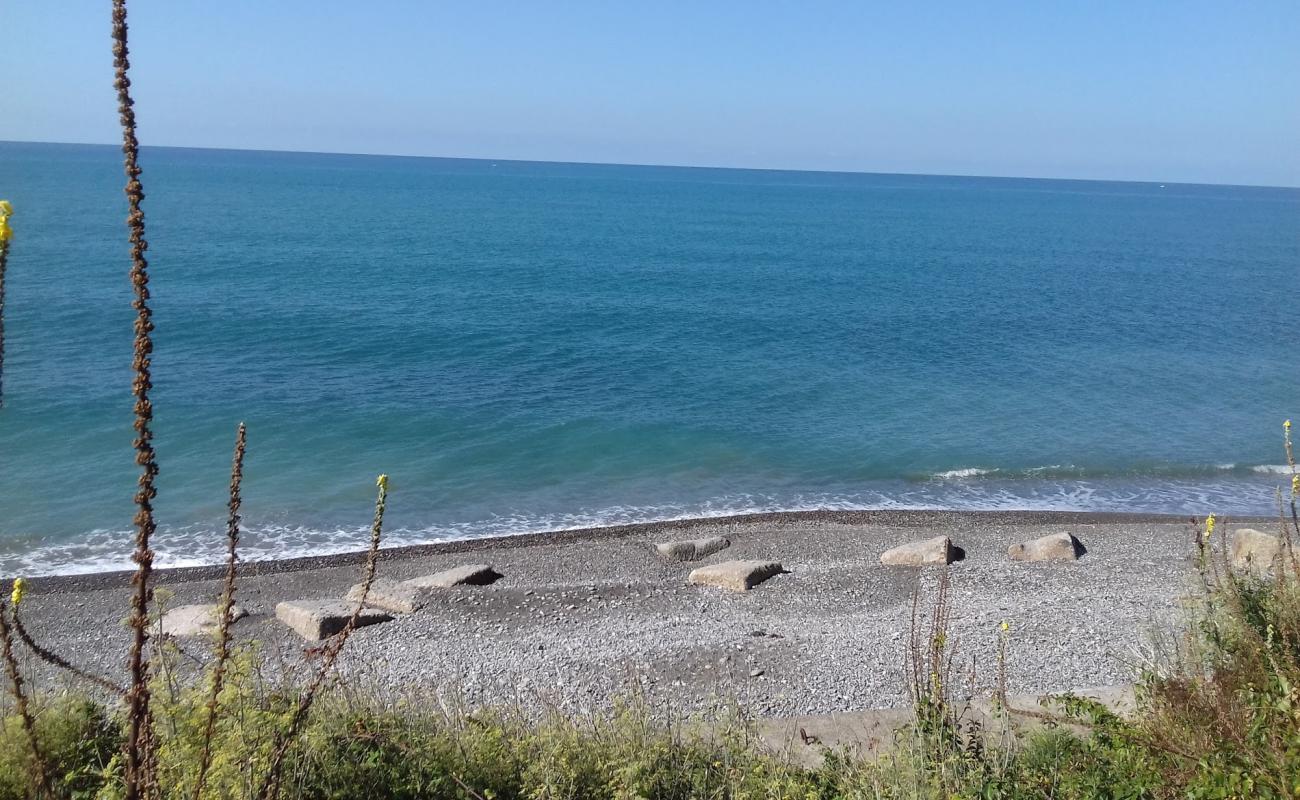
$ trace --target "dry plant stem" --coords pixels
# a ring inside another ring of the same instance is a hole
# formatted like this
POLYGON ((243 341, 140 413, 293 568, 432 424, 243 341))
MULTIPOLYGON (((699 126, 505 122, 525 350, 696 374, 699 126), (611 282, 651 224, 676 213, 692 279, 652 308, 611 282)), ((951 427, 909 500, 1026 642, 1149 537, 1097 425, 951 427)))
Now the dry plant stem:
POLYGON ((155 481, 158 471, 152 441, 152 407, 149 397, 151 387, 152 313, 148 304, 149 296, 146 253, 145 221, 141 205, 144 195, 141 183, 135 117, 130 92, 127 13, 125 0, 112 0, 112 30, 116 93, 123 136, 124 169, 127 179, 125 188, 129 209, 127 221, 132 258, 131 281, 134 293, 133 307, 136 311, 133 367, 135 372, 133 384, 136 463, 141 470, 135 501, 138 509, 134 520, 136 526, 134 591, 129 622, 134 634, 129 656, 128 733, 124 747, 126 762, 125 798, 135 800, 150 783, 145 748, 150 737, 147 729, 149 714, 148 662, 146 653, 149 603, 151 598, 150 581, 153 563, 150 539, 155 530, 152 502, 156 495, 155 481))
MULTIPOLYGON (((1292 483, 1289 503, 1292 526, 1297 536, 1300 536, 1300 511, 1297 507, 1297 497, 1295 485, 1297 467, 1290 430, 1290 420, 1284 430, 1284 444, 1286 457, 1292 479, 1292 483)), ((2 305, 2 295, 0 295, 0 305, 2 305)), ((0 281, 2 281, 2 273, 0 273, 0 281)))
POLYGON ((83 680, 93 684, 117 696, 126 695, 126 690, 117 684, 105 678, 86 671, 72 664, 57 654, 41 646, 33 639, 25 628, 18 613, 18 608, 13 607, 13 627, 19 638, 37 657, 51 665, 64 670, 83 680))
POLYGON ((918 613, 920 601, 920 585, 919 579, 912 592, 909 628, 908 650, 904 659, 907 665, 909 675, 908 686, 914 709, 919 709, 922 698, 922 679, 923 669, 921 665, 921 660, 919 639, 920 629, 918 622, 918 613))
POLYGON ((279 789, 279 777, 287 751, 308 713, 317 694, 330 674, 339 654, 356 626, 374 579, 381 536, 383 518, 386 506, 387 486, 386 477, 380 478, 369 548, 364 566, 361 592, 350 617, 343 630, 327 641, 322 651, 322 661, 311 683, 301 696, 288 725, 278 734, 270 763, 257 796, 262 800, 268 800, 277 796, 279 789))
POLYGON ((230 650, 230 627, 233 621, 233 613, 240 518, 242 471, 246 442, 246 426, 242 422, 238 425, 229 489, 227 543, 228 547, 226 572, 219 614, 219 625, 216 643, 216 655, 206 712, 203 745, 193 797, 197 800, 201 797, 211 760, 211 746, 216 727, 219 700, 230 650))
POLYGON ((0 601, 0 654, 2 654, 10 684, 10 688, 21 723, 28 739, 33 761, 33 770, 37 796, 54 797, 45 758, 40 748, 21 673, 13 651, 13 642, 8 617, 8 605, 0 601))
POLYGON ((475 800, 486 800, 483 796, 474 790, 464 782, 461 778, 452 773, 451 778, 458 786, 475 800))
POLYGON ((8 252, 8 241, 0 242, 0 408, 3 408, 4 395, 3 388, 4 344, 4 312, 5 290, 5 276, 8 252))
POLYGON ((923 749, 927 757, 940 760, 957 745, 960 715, 954 712, 949 682, 955 650, 949 637, 950 610, 949 591, 949 573, 946 568, 939 574, 933 609, 929 615, 928 630, 923 630, 919 612, 921 586, 919 576, 913 595, 907 655, 909 684, 916 721, 916 728, 923 740, 923 749))

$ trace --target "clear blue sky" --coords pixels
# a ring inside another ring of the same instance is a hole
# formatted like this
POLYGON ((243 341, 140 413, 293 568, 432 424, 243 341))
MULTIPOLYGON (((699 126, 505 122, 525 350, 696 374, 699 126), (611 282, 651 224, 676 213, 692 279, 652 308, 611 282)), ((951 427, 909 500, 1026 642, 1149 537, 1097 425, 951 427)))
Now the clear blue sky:
MULTIPOLYGON (((147 144, 605 162, 1300 185, 1300 1, 1255 0, 1251 2, 975 0, 960 2, 674 2, 436 0, 386 2, 135 0, 130 4, 134 74, 142 140, 147 144)), ((110 71, 107 0, 13 1, 0 7, 0 139, 113 143, 118 138, 110 71)))

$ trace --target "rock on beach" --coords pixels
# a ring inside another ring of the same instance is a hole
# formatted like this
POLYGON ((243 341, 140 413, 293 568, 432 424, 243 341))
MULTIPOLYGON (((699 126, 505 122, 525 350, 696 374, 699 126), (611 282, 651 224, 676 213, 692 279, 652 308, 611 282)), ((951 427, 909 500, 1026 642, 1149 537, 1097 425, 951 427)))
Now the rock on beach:
POLYGON ((906 566, 947 565, 956 559, 956 553, 949 536, 940 536, 931 539, 916 541, 895 547, 884 552, 879 558, 883 565, 906 566))
POLYGON ((503 576, 489 564, 471 564, 459 566, 430 575, 417 577, 403 582, 404 585, 418 589, 428 590, 433 589, 443 589, 466 585, 489 585, 503 576))
MULTIPOLYGON (((342 631, 357 607, 357 603, 340 600, 300 600, 280 602, 276 607, 276 618, 308 640, 325 639, 342 631)), ((356 622, 359 627, 385 622, 393 618, 387 613, 375 608, 362 608, 356 622)))
POLYGON ((1267 574, 1282 557, 1282 541, 1279 536, 1248 528, 1237 529, 1233 536, 1230 549, 1230 558, 1232 566, 1236 569, 1260 575, 1267 574))
POLYGON ((730 546, 730 542, 727 538, 715 536, 688 540, 667 542, 658 544, 655 548, 659 554, 667 559, 684 562, 698 560, 720 551, 730 546))
MULTIPOLYGON (((160 622, 162 633, 166 635, 181 637, 205 635, 216 631, 219 626, 220 604, 190 604, 179 606, 165 610, 160 622)), ((232 621, 246 616, 247 612, 237 604, 232 606, 232 621)))
POLYGON ((1008 550, 1009 558, 1014 561, 1028 561, 1032 562, 1051 561, 1073 561, 1077 560, 1083 548, 1077 539, 1070 533, 1064 532, 1043 537, 1012 545, 1008 550))
POLYGON ((779 562, 769 561, 728 561, 695 569, 688 575, 688 581, 693 584, 712 586, 739 592, 747 591, 776 575, 785 571, 779 562))
MULTIPOLYGON (((430 590, 417 586, 387 578, 376 578, 372 583, 364 601, 366 605, 378 608, 395 613, 406 614, 413 613, 423 606, 430 590)), ((346 600, 353 603, 362 601, 363 584, 354 584, 346 595, 346 600)))

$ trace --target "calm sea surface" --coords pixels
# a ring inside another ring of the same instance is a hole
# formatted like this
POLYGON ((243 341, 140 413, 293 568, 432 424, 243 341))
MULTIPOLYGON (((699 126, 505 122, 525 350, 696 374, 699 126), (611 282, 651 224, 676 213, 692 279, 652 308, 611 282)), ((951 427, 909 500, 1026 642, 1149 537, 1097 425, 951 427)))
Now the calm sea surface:
MULTIPOLYGON (((1063 509, 1243 514, 1272 512, 1282 476, 1282 419, 1300 415, 1296 303, 1300 282, 1300 190, 1203 186, 642 167, 162 149, 143 152, 156 317, 156 427, 161 470, 157 550, 166 566, 218 561, 234 426, 248 422, 250 448, 244 484, 248 559, 356 549, 363 545, 377 472, 392 475, 388 543, 397 544, 598 524, 763 510, 822 508, 1063 509)), ((128 566, 132 510, 131 321, 120 154, 112 147, 0 144, 0 194, 16 206, 6 297, 5 407, 0 412, 0 574, 94 571, 128 566)))

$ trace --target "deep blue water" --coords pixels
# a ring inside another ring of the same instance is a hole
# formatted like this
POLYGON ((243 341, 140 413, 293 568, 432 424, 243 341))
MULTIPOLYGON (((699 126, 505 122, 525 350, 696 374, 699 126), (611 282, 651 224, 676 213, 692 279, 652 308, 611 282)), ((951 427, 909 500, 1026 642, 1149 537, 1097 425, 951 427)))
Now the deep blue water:
MULTIPOLYGON (((214 561, 222 545, 225 489, 236 422, 250 426, 245 501, 247 558, 360 548, 372 508, 374 475, 391 474, 390 543, 754 510, 841 507, 1037 508, 1243 514, 1274 511, 1283 418, 1300 415, 1296 302, 1300 281, 1300 189, 639 167, 146 148, 143 160, 157 329, 155 367, 162 563, 214 561)), ((16 205, 7 283, 4 407, 0 412, 0 573, 90 570, 128 565, 132 510, 131 321, 120 153, 113 147, 0 144, 0 194, 16 205)))

